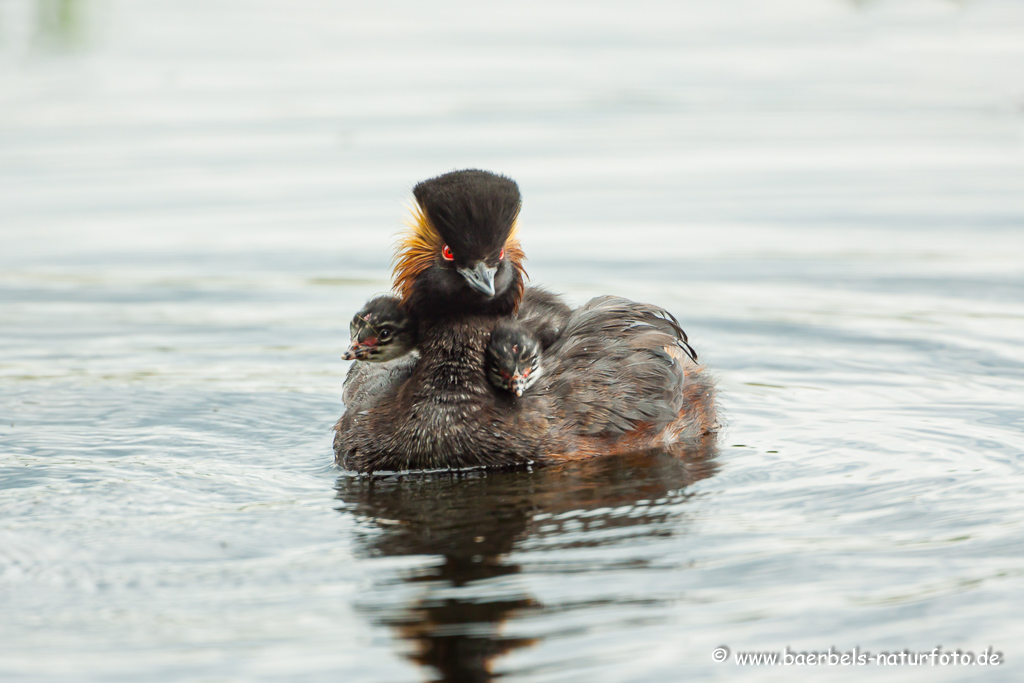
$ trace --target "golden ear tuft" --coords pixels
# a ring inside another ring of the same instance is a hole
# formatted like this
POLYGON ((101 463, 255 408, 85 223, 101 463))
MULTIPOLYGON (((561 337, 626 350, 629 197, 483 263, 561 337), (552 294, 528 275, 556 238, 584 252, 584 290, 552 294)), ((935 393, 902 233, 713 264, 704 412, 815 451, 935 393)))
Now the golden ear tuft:
POLYGON ((406 223, 407 229, 400 237, 396 245, 393 260, 393 287, 404 302, 410 297, 413 283, 420 274, 431 266, 443 244, 443 240, 418 204, 414 203, 409 208, 410 216, 406 223))
MULTIPOLYGON (((393 260, 393 288, 404 304, 411 297, 413 284, 420 275, 434 264, 444 244, 443 239, 419 205, 414 202, 409 208, 410 216, 405 224, 407 228, 400 236, 396 244, 393 260)), ((523 296, 527 274, 523 265, 525 255, 517 237, 518 220, 513 225, 505 245, 506 257, 521 275, 517 280, 516 309, 523 296)))
POLYGON ((526 259, 525 254, 518 239, 519 222, 516 220, 513 225, 508 238, 505 244, 505 251, 506 257, 515 268, 519 272, 520 276, 517 280, 516 311, 523 297, 525 289, 525 281, 529 278, 523 263, 526 259))

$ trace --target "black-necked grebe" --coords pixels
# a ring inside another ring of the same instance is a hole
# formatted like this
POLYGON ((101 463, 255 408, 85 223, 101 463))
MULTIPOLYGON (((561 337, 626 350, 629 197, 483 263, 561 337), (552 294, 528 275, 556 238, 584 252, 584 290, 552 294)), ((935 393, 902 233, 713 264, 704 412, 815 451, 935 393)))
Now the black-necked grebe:
POLYGON ((415 318, 419 359, 366 389, 346 386, 346 412, 336 426, 335 451, 339 465, 361 471, 539 464, 661 446, 702 436, 715 428, 714 387, 702 371, 677 321, 663 309, 614 297, 598 298, 570 314, 554 296, 555 328, 542 352, 544 372, 520 398, 492 389, 487 373, 487 349, 495 329, 514 320, 524 298, 523 252, 514 233, 521 199, 514 181, 485 171, 455 171, 416 185, 414 220, 396 255, 395 284, 403 307, 415 318))

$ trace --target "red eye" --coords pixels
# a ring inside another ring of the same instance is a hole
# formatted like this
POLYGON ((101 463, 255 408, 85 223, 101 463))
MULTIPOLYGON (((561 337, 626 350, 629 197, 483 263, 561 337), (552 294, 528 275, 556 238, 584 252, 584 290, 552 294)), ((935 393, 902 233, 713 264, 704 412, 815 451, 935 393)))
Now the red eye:
POLYGON ((502 248, 499 254, 499 260, 503 260, 505 255, 505 250, 506 249, 502 248))
POLYGON ((448 261, 454 261, 454 256, 451 250, 447 244, 442 247, 442 258, 448 261))

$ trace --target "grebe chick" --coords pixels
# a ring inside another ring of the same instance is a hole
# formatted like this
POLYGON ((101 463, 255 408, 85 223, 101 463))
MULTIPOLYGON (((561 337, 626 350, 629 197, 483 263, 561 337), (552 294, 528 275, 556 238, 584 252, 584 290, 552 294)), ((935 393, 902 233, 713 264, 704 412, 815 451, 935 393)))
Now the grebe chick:
POLYGON ((370 299, 354 317, 350 325, 351 344, 348 350, 342 355, 342 359, 381 363, 406 355, 414 349, 416 344, 415 333, 416 327, 412 318, 400 305, 400 300, 392 296, 382 295, 370 299))
POLYGON ((541 343, 520 323, 506 322, 500 324, 492 331, 487 349, 485 362, 488 379, 496 389, 508 391, 519 397, 542 375, 541 358, 541 343))

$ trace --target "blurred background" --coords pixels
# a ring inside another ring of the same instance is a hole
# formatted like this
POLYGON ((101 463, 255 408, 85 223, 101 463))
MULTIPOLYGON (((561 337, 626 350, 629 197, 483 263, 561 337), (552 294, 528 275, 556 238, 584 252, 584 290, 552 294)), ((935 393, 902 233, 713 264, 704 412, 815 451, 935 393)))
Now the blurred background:
MULTIPOLYGON (((0 601, 0 674, 6 680, 488 680, 663 680, 734 677, 736 664, 712 662, 711 649, 873 649, 1002 648, 1010 658, 1022 635, 1024 514, 1015 503, 1024 461, 1024 4, 1016 0, 889 0, 436 2, 0 0, 0 601), (523 478, 432 482, 368 493, 333 468, 329 429, 340 414, 348 320, 368 296, 389 289, 391 247, 416 181, 466 166, 498 171, 518 180, 524 196, 521 234, 532 279, 579 303, 608 292, 663 305, 676 313, 720 383, 726 427, 715 466, 677 472, 666 464, 523 478), (590 494, 561 495, 583 481, 590 494)), ((790 681, 785 669, 745 670, 745 677, 790 681)), ((1009 665, 985 673, 993 680, 1019 680, 1009 665)), ((963 671, 929 669, 935 680, 961 680, 963 671)), ((858 681, 864 672, 848 668, 828 675, 858 681)), ((913 678, 906 668, 879 677, 913 678)))

